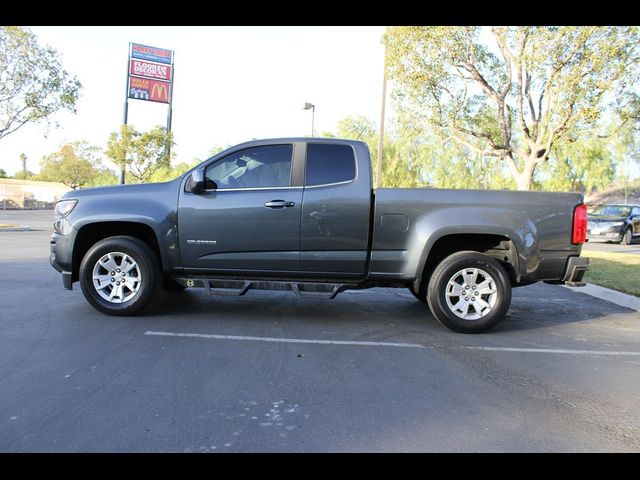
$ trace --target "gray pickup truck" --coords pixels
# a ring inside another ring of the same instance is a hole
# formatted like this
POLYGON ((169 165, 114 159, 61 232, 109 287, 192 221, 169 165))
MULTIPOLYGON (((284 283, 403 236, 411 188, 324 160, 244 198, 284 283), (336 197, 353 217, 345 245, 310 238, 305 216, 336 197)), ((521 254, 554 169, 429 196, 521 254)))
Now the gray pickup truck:
POLYGON ((212 294, 243 295, 252 289, 291 290, 302 298, 332 298, 344 290, 377 287, 408 288, 443 325, 460 332, 484 332, 504 319, 511 301, 511 288, 541 281, 580 287, 590 259, 579 257, 586 233, 586 211, 581 194, 501 191, 422 189, 373 189, 371 161, 367 145, 359 141, 313 138, 289 138, 252 141, 233 147, 215 155, 177 179, 162 183, 95 188, 68 192, 56 206, 50 262, 61 273, 65 289, 78 280, 89 304, 108 315, 133 315, 150 302, 160 289, 175 290, 200 287, 212 294))

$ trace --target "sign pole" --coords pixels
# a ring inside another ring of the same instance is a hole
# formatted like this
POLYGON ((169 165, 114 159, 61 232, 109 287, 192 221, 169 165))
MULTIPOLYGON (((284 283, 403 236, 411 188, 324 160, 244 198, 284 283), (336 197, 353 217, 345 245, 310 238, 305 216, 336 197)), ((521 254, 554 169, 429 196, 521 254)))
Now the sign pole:
MULTIPOLYGON (((131 46, 131 42, 129 42, 129 54, 127 59, 126 78, 125 93, 124 116, 123 121, 123 125, 127 125, 128 121, 128 109, 129 87, 129 74, 130 64, 131 46)), ((120 170, 120 184, 125 184, 125 164, 123 163, 120 170)))
MULTIPOLYGON (((155 102, 168 103, 166 126, 166 133, 171 132, 174 67, 174 51, 130 42, 127 72, 127 99, 125 100, 124 125, 127 125, 128 98, 155 102)), ((168 141, 164 149, 170 164, 171 145, 168 141)), ((124 179, 126 163, 121 170, 121 183, 124 183, 124 179)))
MULTIPOLYGON (((172 120, 172 110, 173 92, 173 88, 175 73, 175 68, 173 56, 172 52, 171 69, 171 77, 169 91, 169 99, 168 108, 167 123, 166 127, 167 133, 171 132, 172 120)), ((171 142, 167 142, 167 156, 170 163, 171 142)))

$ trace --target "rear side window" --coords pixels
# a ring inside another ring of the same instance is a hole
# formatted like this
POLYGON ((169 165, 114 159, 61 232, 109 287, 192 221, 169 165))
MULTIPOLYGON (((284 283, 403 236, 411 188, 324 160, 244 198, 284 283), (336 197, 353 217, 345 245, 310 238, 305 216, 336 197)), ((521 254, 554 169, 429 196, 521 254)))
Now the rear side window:
POLYGON ((351 146, 345 145, 310 143, 307 146, 306 178, 304 184, 308 186, 330 184, 353 180, 356 174, 355 159, 353 150, 351 146))

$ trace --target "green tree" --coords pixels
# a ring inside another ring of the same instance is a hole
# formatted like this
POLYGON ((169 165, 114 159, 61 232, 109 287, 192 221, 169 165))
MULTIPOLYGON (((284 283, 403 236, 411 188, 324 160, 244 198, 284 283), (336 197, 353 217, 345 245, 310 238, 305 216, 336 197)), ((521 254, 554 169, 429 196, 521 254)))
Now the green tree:
POLYGON ((71 75, 62 68, 59 54, 52 48, 47 46, 43 47, 38 44, 36 36, 29 29, 13 26, 0 26, 0 139, 14 132, 29 122, 34 123, 46 121, 48 126, 50 116, 60 110, 68 110, 75 113, 75 104, 79 96, 81 85, 77 78, 71 75))
POLYGON ((117 185, 119 181, 118 175, 112 170, 107 167, 101 166, 96 169, 96 174, 92 178, 86 185, 88 187, 93 187, 113 185, 117 185))
POLYGON ((615 179, 617 159, 610 142, 595 135, 588 138, 571 139, 562 140, 555 145, 549 160, 542 167, 540 185, 543 190, 584 192, 588 194, 595 190, 605 188, 615 179))
POLYGON ((1 168, 0 169, 0 178, 8 178, 8 176, 5 170, 1 168))
POLYGON ((14 175, 14 178, 20 180, 36 180, 36 174, 35 174, 29 170, 23 171, 25 170, 21 170, 14 175))
POLYGON ((60 182, 75 190, 86 185, 90 185, 99 174, 101 163, 98 155, 99 149, 83 141, 79 141, 63 145, 60 150, 50 155, 43 157, 40 163, 41 169, 38 180, 60 182))
POLYGON ((172 132, 167 132, 164 127, 158 126, 146 132, 139 132, 129 125, 122 125, 119 132, 112 132, 109 139, 105 153, 119 167, 129 167, 129 173, 138 183, 148 182, 157 170, 170 167, 170 157, 167 151, 174 145, 172 132))
POLYGON ((554 144, 566 136, 592 133, 603 113, 615 109, 628 112, 634 97, 628 93, 633 85, 637 85, 640 42, 638 27, 490 27, 491 45, 481 42, 482 27, 424 26, 420 27, 390 27, 383 38, 387 49, 387 73, 399 86, 396 96, 400 104, 400 112, 417 125, 430 128, 442 138, 454 141, 483 156, 504 161, 519 189, 530 190, 537 166, 549 159, 554 144))
POLYGON ((618 179, 624 184, 624 201, 626 203, 635 183, 631 177, 633 165, 640 166, 640 115, 633 123, 629 123, 622 129, 616 139, 613 149, 616 154, 620 157, 618 163, 617 173, 618 179))
POLYGON ((198 164, 202 162, 196 159, 190 164, 186 162, 181 162, 177 164, 173 167, 163 167, 158 169, 154 173, 149 179, 150 182, 163 182, 173 180, 198 164))

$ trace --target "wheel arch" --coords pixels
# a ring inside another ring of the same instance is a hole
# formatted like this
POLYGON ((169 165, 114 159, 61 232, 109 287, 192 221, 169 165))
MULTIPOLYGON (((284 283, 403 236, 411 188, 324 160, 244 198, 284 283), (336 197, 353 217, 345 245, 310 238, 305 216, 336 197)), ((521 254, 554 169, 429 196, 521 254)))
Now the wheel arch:
POLYGON ((166 263, 159 245, 157 234, 152 227, 146 224, 138 222, 120 221, 106 221, 104 222, 96 222, 85 224, 79 229, 74 242, 72 257, 72 282, 78 281, 80 265, 84 256, 91 247, 99 241, 109 237, 118 236, 129 236, 137 239, 141 241, 151 249, 157 257, 162 269, 166 263))
POLYGON ((454 253, 467 250, 482 253, 498 261, 505 269, 511 282, 512 286, 516 286, 520 279, 520 275, 517 246, 506 232, 454 232, 448 231, 434 236, 430 243, 425 245, 418 267, 416 277, 412 285, 418 291, 423 281, 428 279, 435 268, 443 259, 454 253))

